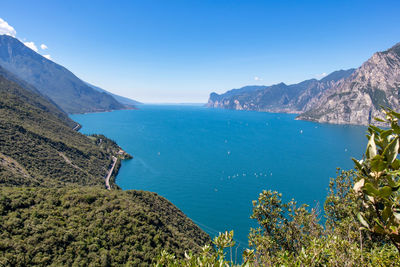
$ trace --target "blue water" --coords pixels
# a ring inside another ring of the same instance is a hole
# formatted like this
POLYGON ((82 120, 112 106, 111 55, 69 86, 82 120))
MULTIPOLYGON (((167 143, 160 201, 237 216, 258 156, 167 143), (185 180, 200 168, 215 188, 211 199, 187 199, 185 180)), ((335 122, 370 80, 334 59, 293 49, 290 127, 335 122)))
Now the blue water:
POLYGON ((282 193, 285 200, 295 199, 300 203, 305 203, 313 206, 318 205, 322 209, 328 186, 329 178, 335 176, 337 166, 346 169, 354 167, 350 157, 361 158, 366 142, 365 127, 322 124, 294 120, 295 114, 276 114, 240 111, 209 109, 199 106, 172 106, 142 105, 140 109, 78 115, 72 115, 71 118, 83 125, 81 132, 86 134, 101 133, 113 139, 129 153, 133 155, 135 159, 124 162, 117 178, 117 184, 123 189, 135 189, 153 191, 165 197, 178 207, 202 228, 212 236, 226 230, 234 229, 237 242, 242 246, 247 246, 247 237, 250 227, 255 225, 249 217, 252 211, 252 203, 263 189, 277 190, 282 193))

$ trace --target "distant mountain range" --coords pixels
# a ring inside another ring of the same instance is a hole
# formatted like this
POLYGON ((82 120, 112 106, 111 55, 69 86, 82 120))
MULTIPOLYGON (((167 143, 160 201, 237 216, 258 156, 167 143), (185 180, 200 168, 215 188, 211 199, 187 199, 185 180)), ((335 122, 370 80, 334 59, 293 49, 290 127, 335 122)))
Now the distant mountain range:
POLYGON ((7 70, 34 87, 53 101, 67 113, 75 113, 96 112, 131 108, 137 102, 110 93, 100 88, 88 84, 81 80, 66 68, 44 57, 27 47, 17 39, 7 35, 0 35, 0 65, 7 70))
POLYGON ((399 98, 400 82, 400 43, 385 51, 376 53, 358 69, 340 70, 332 73, 320 80, 312 79, 297 84, 289 85, 282 83, 270 86, 248 86, 238 89, 231 90, 223 94, 211 93, 207 105, 209 107, 242 110, 252 110, 270 112, 299 113, 298 119, 327 123, 346 124, 355 124, 366 125, 373 122, 373 117, 382 116, 380 105, 400 110, 399 98))
POLYGON ((88 85, 94 89, 99 92, 102 92, 110 95, 116 99, 119 102, 125 105, 132 106, 138 105, 143 103, 131 99, 126 97, 120 96, 109 92, 99 87, 93 85, 89 83, 85 82, 88 85))
POLYGON ((287 85, 285 83, 281 83, 270 86, 246 86, 239 89, 234 89, 220 95, 213 93, 211 94, 207 105, 208 107, 234 109, 239 110, 251 110, 269 112, 301 113, 310 109, 310 104, 315 96, 319 95, 330 87, 339 80, 347 77, 353 73, 355 69, 351 69, 347 70, 336 71, 332 73, 320 80, 312 79, 301 82, 297 84, 287 85))

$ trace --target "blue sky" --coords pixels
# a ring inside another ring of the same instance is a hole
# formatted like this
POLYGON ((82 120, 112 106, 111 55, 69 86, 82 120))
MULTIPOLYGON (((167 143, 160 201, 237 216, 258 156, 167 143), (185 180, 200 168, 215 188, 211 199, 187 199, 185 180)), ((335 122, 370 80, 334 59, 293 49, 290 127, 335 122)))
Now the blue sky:
POLYGON ((182 0, 104 1, 41 1, 19 0, 15 1, 2 1, 0 17, 15 29, 17 38, 26 42, 34 42, 40 54, 51 56, 54 61, 66 67, 82 79, 112 92, 145 102, 206 102, 211 91, 221 92, 246 85, 260 84, 267 85, 282 82, 290 84, 311 78, 321 78, 324 73, 359 66, 375 52, 385 50, 400 41, 400 1, 345 0, 261 1, 244 0, 240 1, 205 0, 199 1, 182 0), (39 47, 44 43, 48 48, 44 50, 39 47))

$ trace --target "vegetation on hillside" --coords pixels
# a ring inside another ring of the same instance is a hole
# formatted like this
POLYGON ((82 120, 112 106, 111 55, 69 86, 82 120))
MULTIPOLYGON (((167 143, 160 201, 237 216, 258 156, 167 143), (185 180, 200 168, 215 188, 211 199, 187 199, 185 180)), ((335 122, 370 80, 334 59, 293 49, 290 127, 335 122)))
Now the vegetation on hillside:
POLYGON ((30 266, 34 265, 45 266, 116 266, 124 264, 128 266, 148 266, 163 249, 182 257, 185 250, 199 251, 200 247, 210 242, 209 236, 202 231, 178 209, 168 201, 154 193, 142 191, 128 191, 106 190, 99 187, 76 187, 61 188, 34 188, 0 187, 0 266, 30 266))
MULTIPOLYGON (((2 76, 2 81, 6 83, 8 82, 6 80, 16 83, 20 87, 24 89, 22 91, 12 87, 8 87, 7 89, 10 93, 14 93, 18 92, 18 99, 31 104, 44 111, 50 112, 54 116, 59 118, 62 121, 69 127, 73 128, 78 124, 69 118, 67 114, 48 97, 42 94, 33 86, 0 66, 0 76, 2 76)), ((7 88, 2 87, 2 91, 7 88)))
MULTIPOLYGON (((306 205, 298 205, 294 200, 284 203, 279 193, 265 190, 259 196, 258 200, 253 202, 253 213, 251 218, 257 220, 259 227, 250 231, 249 238, 249 248, 244 252, 242 266, 400 266, 400 161, 397 157, 400 150, 400 114, 386 108, 386 120, 379 121, 389 123, 390 129, 381 129, 374 126, 369 127, 368 143, 364 159, 360 161, 354 159, 356 170, 338 172, 338 176, 330 182, 328 195, 324 207, 325 215, 325 224, 320 224, 318 209, 311 209, 306 205)), ((157 266, 231 266, 235 263, 225 258, 224 249, 234 246, 233 232, 221 234, 214 239, 214 247, 205 246, 200 253, 186 253, 184 259, 177 259, 173 254, 163 251, 158 258, 157 266)))
POLYGON ((60 109, 45 98, 35 92, 26 90, 16 83, 11 81, 0 75, 0 184, 10 185, 47 186, 63 185, 67 183, 74 183, 84 185, 104 185, 104 179, 112 162, 112 156, 117 155, 121 158, 129 158, 125 152, 119 153, 120 149, 116 143, 101 135, 94 135, 89 138, 73 130, 69 118, 59 115, 64 114, 60 109))

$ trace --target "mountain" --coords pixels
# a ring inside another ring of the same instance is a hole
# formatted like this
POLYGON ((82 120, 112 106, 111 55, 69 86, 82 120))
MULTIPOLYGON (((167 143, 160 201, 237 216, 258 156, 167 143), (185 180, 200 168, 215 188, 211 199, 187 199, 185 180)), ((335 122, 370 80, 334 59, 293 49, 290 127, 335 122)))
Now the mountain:
POLYGON ((184 257, 185 251, 200 251, 200 247, 211 242, 210 237, 204 232, 170 202, 154 193, 134 190, 122 191, 111 180, 111 190, 105 189, 105 177, 110 171, 115 178, 117 170, 111 171, 114 156, 118 158, 117 163, 129 156, 113 141, 101 135, 86 136, 72 129, 74 122, 54 103, 31 86, 0 67, 0 266, 147 266, 152 265, 163 249, 180 257, 184 257))
POLYGON ((385 51, 376 53, 358 69, 341 70, 332 73, 320 80, 310 79, 297 84, 289 85, 282 83, 270 86, 246 87, 232 90, 220 95, 211 93, 207 107, 274 112, 301 113, 296 119, 314 121, 324 123, 347 124, 367 125, 372 123, 379 124, 372 119, 376 117, 382 117, 381 106, 388 107, 396 110, 400 110, 400 43, 385 51))
POLYGON ((0 35, 0 66, 1 66, 33 86, 43 94, 48 96, 60 107, 68 113, 73 113, 96 112, 127 108, 125 105, 119 102, 107 93, 97 91, 85 83, 64 67, 49 60, 27 47, 20 41, 8 35, 0 35))
POLYGON ((37 101, 37 103, 32 103, 33 105, 41 108, 45 110, 59 118, 63 123, 72 128, 78 128, 79 124, 70 119, 67 113, 66 113, 56 104, 48 97, 40 93, 35 87, 20 79, 15 75, 6 70, 0 66, 0 78, 3 80, 8 80, 8 82, 13 82, 17 85, 24 89, 33 93, 34 94, 29 94, 29 92, 25 92, 25 91, 21 89, 20 96, 27 94, 31 95, 29 97, 25 97, 25 99, 28 103, 31 102, 37 101))
POLYGON ((102 92, 103 92, 110 95, 114 98, 119 102, 125 105, 131 106, 133 107, 136 105, 142 104, 142 103, 129 98, 117 95, 109 92, 99 87, 93 85, 86 82, 85 83, 97 91, 102 92))
POLYGON ((383 52, 377 52, 351 75, 345 79, 336 84, 331 88, 323 93, 315 102, 311 109, 297 117, 297 119, 308 120, 319 122, 342 124, 355 124, 366 125, 372 123, 374 117, 379 117, 384 116, 380 110, 380 106, 389 107, 396 110, 400 109, 399 99, 400 91, 400 43, 383 52))
POLYGON ((220 95, 215 93, 211 93, 207 106, 215 108, 221 108, 241 110, 250 110, 270 112, 301 113, 308 110, 311 106, 310 104, 315 96, 319 95, 340 80, 347 77, 353 73, 354 69, 350 69, 348 70, 342 70, 334 72, 320 80, 312 79, 301 82, 297 84, 287 85, 285 83, 281 83, 270 86, 248 86, 238 89, 234 89, 220 95))
POLYGON ((98 143, 99 136, 88 137, 81 134, 72 129, 73 125, 77 125, 57 106, 40 94, 22 87, 16 82, 8 80, 5 76, 11 75, 0 67, 0 185, 23 185, 30 186, 35 185, 50 186, 69 184, 98 185, 104 186, 104 176, 108 173, 108 169, 113 160, 111 156, 116 156, 120 148, 114 143, 104 140, 101 147, 98 143))

